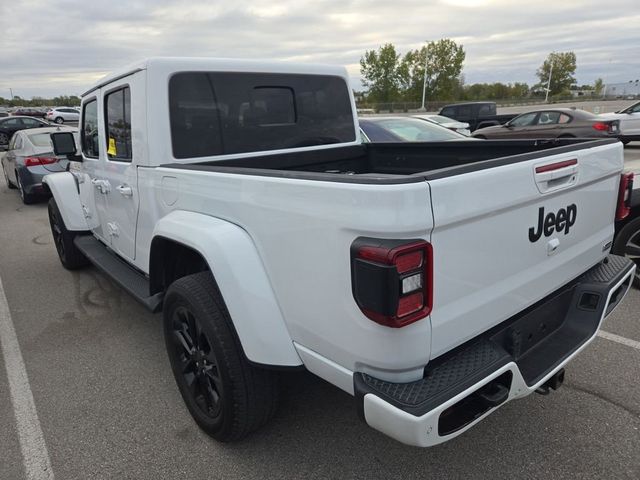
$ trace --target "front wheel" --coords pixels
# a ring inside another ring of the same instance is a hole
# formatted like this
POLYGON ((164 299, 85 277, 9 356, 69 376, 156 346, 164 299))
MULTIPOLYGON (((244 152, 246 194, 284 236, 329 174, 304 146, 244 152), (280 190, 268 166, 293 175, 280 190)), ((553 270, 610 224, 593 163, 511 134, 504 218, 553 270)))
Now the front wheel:
POLYGON ((78 234, 78 232, 69 231, 66 227, 54 198, 50 198, 48 205, 48 213, 50 224, 55 246, 61 262, 66 269, 73 270, 86 266, 89 262, 82 252, 75 246, 74 239, 78 234))
POLYGON ((245 357, 220 293, 210 272, 202 272, 177 279, 168 289, 164 299, 163 309, 165 341, 172 370, 179 390, 190 413, 200 428, 213 438, 223 442, 241 439, 267 422, 275 413, 278 398, 277 377, 275 372, 255 367, 249 364, 245 357))
POLYGON ((64 119, 61 117, 56 117, 54 121, 57 124, 62 124, 64 123, 64 119))
POLYGON ((636 269, 634 281, 634 285, 640 288, 640 216, 628 222, 617 234, 612 249, 612 253, 623 256, 625 256, 633 261, 636 265, 636 269))

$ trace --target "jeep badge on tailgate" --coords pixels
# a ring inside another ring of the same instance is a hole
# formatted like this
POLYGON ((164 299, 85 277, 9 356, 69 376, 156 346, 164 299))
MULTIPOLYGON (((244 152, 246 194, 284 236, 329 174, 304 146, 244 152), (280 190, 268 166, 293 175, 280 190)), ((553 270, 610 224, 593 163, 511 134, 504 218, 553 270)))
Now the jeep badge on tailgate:
POLYGON ((560 232, 564 230, 565 235, 569 233, 570 227, 574 225, 577 214, 577 207, 574 203, 565 208, 561 208, 555 215, 553 212, 548 213, 545 218, 544 211, 544 207, 539 208, 537 231, 532 226, 529 230, 529 238, 530 242, 534 243, 539 240, 543 233, 545 237, 552 235, 554 231, 560 232))

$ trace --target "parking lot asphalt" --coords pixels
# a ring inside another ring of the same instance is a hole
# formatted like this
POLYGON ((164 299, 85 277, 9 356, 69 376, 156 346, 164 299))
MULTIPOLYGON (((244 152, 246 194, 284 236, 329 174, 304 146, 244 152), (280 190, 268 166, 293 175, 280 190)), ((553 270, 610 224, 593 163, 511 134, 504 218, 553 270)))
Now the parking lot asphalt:
MULTIPOLYGON (((640 478, 640 349, 599 337, 568 366, 565 386, 548 396, 534 395, 508 404, 456 440, 427 450, 404 446, 367 427, 357 417, 352 397, 308 373, 287 374, 282 380, 282 401, 277 416, 268 426, 238 444, 219 444, 198 430, 182 403, 166 358, 160 316, 150 314, 94 268, 69 273, 59 263, 49 229, 45 202, 27 207, 0 179, 0 275, 54 476, 58 479, 263 478, 490 478, 495 479, 640 478)), ((22 479, 25 473, 4 362, 0 354, 0 479, 22 479)), ((606 320, 604 330, 640 343, 640 291, 633 289, 620 307, 606 320)), ((640 160, 640 146, 624 149, 628 162, 640 160)))

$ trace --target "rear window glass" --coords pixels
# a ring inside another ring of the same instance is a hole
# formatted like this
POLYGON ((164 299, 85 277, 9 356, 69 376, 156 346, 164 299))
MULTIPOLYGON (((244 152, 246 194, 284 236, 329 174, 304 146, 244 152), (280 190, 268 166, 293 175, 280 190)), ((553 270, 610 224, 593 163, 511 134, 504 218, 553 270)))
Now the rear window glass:
POLYGON ((49 133, 40 133, 36 134, 28 135, 30 141, 34 146, 39 147, 48 147, 52 146, 50 135, 49 133))
POLYGON ((340 77, 280 74, 186 72, 174 75, 169 83, 170 116, 173 153, 176 158, 186 158, 269 150, 355 141, 355 133, 348 87, 340 77))

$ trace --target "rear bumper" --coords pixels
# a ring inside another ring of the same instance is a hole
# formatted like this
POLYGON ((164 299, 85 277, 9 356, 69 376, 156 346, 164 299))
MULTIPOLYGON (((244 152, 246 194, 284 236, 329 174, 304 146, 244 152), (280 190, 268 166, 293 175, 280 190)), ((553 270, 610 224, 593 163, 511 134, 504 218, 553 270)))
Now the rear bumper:
POLYGON ((415 382, 400 384, 383 381, 362 373, 354 374, 354 390, 360 415, 372 427, 406 444, 425 447, 442 443, 459 435, 510 400, 526 396, 542 386, 561 369, 595 337, 605 317, 610 314, 626 294, 633 280, 635 265, 624 257, 609 255, 606 259, 575 280, 569 283, 536 304, 487 332, 433 361, 426 367, 424 378, 415 382))

